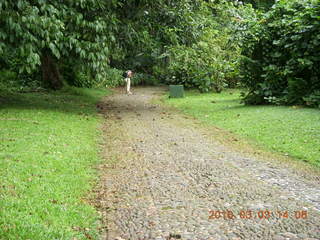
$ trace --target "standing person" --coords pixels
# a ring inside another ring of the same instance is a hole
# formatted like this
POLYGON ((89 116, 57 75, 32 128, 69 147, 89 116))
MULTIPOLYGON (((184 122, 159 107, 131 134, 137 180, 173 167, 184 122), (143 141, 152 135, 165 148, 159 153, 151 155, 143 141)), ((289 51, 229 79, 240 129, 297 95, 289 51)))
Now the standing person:
POLYGON ((132 75, 133 77, 133 72, 130 70, 129 70, 124 73, 126 84, 126 92, 129 96, 130 95, 133 93, 130 91, 131 79, 132 75))

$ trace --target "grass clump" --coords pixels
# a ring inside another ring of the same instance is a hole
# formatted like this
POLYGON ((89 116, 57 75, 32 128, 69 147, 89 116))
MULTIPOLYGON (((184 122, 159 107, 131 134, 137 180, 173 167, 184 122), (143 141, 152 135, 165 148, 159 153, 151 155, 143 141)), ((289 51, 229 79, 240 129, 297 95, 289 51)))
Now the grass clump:
POLYGON ((164 102, 181 110, 185 113, 193 116, 208 124, 216 126, 227 130, 238 135, 254 141, 270 150, 273 150, 309 163, 320 168, 320 111, 317 109, 304 108, 297 106, 273 106, 267 105, 261 106, 249 106, 240 103, 240 90, 229 90, 219 94, 217 93, 200 94, 195 91, 186 91, 186 98, 180 99, 168 99, 164 102))
POLYGON ((91 188, 96 175, 92 167, 99 162, 98 145, 100 132, 98 127, 102 120, 97 114, 95 104, 102 96, 107 95, 106 91, 101 90, 68 88, 70 89, 57 92, 20 93, 12 93, 0 92, 0 239, 30 239, 34 240, 53 239, 97 239, 98 216, 96 210, 82 199, 91 188))

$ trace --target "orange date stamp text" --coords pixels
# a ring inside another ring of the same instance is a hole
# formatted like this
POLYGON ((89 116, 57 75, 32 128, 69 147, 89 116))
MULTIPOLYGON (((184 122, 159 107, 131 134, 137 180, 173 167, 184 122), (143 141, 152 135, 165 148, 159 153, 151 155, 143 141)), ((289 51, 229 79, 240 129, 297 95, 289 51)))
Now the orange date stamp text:
POLYGON ((251 210, 242 210, 238 211, 226 210, 210 210, 209 213, 209 219, 223 219, 227 220, 240 219, 248 219, 246 220, 255 219, 271 219, 269 218, 286 219, 290 218, 297 219, 307 219, 308 217, 308 211, 304 210, 300 210, 291 212, 287 211, 281 211, 261 210, 257 211, 251 210))

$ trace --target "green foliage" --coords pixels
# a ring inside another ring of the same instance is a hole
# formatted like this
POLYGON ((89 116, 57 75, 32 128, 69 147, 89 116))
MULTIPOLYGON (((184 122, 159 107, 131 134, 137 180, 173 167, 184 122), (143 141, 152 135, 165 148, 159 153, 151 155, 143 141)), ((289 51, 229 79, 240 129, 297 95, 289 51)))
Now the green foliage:
MULTIPOLYGON (((216 0, 212 1, 196 0, 179 0, 175 1, 157 0, 153 1, 91 0, 57 2, 52 0, 38 2, 23 0, 13 1, 5 0, 0 2, 0 70, 8 70, 17 73, 17 85, 40 85, 40 64, 43 77, 52 75, 57 77, 46 81, 60 82, 59 73, 68 84, 81 87, 108 86, 122 85, 121 71, 114 69, 132 69, 137 73, 146 74, 136 77, 134 84, 156 83, 155 78, 163 83, 183 84, 187 87, 195 87, 204 92, 214 90, 219 92, 225 87, 238 87, 240 75, 242 84, 250 90, 245 99, 246 103, 306 104, 305 98, 312 96, 319 88, 319 30, 319 1, 315 0, 292 1, 282 0, 278 1, 271 7, 273 0, 246 0, 247 5, 239 1, 216 0)), ((49 85, 58 87, 62 85, 58 83, 49 85)))
POLYGON ((158 79, 154 76, 150 74, 142 73, 135 73, 132 79, 133 86, 134 85, 145 85, 152 86, 159 85, 160 83, 158 79))
MULTIPOLYGON (((13 49, 17 54, 16 59, 22 60, 22 64, 17 65, 15 72, 21 72, 34 73, 40 64, 45 76, 50 75, 50 71, 56 75, 54 82, 59 81, 59 71, 54 69, 57 61, 64 80, 71 85, 89 87, 97 85, 104 85, 115 86, 121 84, 121 80, 116 77, 111 77, 114 73, 110 68, 127 69, 132 69, 136 72, 154 76, 162 81, 169 83, 175 75, 184 75, 180 81, 191 87, 196 87, 205 92, 213 89, 220 91, 225 86, 236 86, 238 77, 238 63, 239 49, 236 41, 233 41, 234 25, 245 7, 228 1, 181 0, 175 1, 158 0, 154 1, 131 1, 117 0, 113 1, 93 0, 85 0, 78 2, 68 2, 60 3, 53 1, 30 2, 25 0, 13 1, 5 0, 0 6, 0 24, 5 27, 0 28, 1 50, 13 49), (191 73, 183 73, 183 69, 189 69, 191 73), (193 60, 188 59, 188 55, 193 56, 193 60)), ((147 81, 137 79, 137 82, 146 83, 147 81)), ((148 76, 143 79, 153 79, 148 76)), ((155 84, 154 78, 151 82, 155 84)))
POLYGON ((242 83, 251 91, 244 97, 245 103, 250 103, 259 104, 268 102, 282 104, 306 104, 306 99, 320 89, 320 58, 318 54, 320 50, 320 18, 320 2, 312 0, 296 1, 287 1, 281 0, 276 3, 270 11, 264 14, 258 22, 245 22, 248 29, 243 52, 245 56, 242 61, 242 83))
POLYGON ((0 57, 0 76, 1 86, 0 88, 15 91, 13 90, 17 90, 34 89, 41 88, 41 84, 39 71, 33 71, 30 73, 18 71, 25 65, 24 60, 14 48, 7 48, 0 57))
POLYGON ((308 96, 303 98, 304 102, 305 101, 307 106, 317 107, 320 108, 320 90, 316 90, 316 91, 308 96))
POLYGON ((13 48, 19 54, 19 58, 23 59, 24 63, 19 69, 20 72, 25 72, 30 73, 36 69, 42 64, 42 59, 44 55, 50 55, 56 60, 64 58, 81 59, 87 68, 95 72, 96 79, 102 79, 104 75, 103 69, 107 66, 109 49, 112 44, 113 35, 108 32, 114 22, 112 15, 104 14, 107 7, 112 4, 97 0, 85 0, 73 2, 71 1, 62 2, 52 1, 44 1, 32 2, 24 0, 12 1, 3 0, 0 4, 0 22, 1 26, 0 33, 0 51, 1 55, 7 48, 13 48))
POLYGON ((75 77, 75 83, 77 83, 72 86, 75 86, 80 87, 91 88, 95 86, 96 86, 95 79, 91 74, 91 72, 87 70, 83 70, 85 71, 77 71, 75 77))
POLYGON ((16 79, 17 78, 16 73, 9 70, 4 70, 0 71, 0 89, 5 89, 9 90, 16 89, 18 87, 20 87, 15 83, 17 82, 16 79))
POLYGON ((190 47, 182 46, 173 47, 169 50, 170 58, 170 62, 168 68, 169 74, 166 82, 170 84, 182 84, 190 88, 195 87, 199 89, 200 91, 205 92, 212 90, 219 92, 228 85, 227 79, 233 79, 232 73, 237 66, 237 58, 239 55, 239 49, 234 46, 233 48, 228 45, 229 36, 226 34, 224 35, 218 32, 210 31, 204 39, 190 47))
POLYGON ((100 87, 115 87, 120 86, 125 84, 124 79, 122 76, 123 72, 124 72, 123 70, 119 70, 114 68, 108 68, 104 71, 106 71, 106 76, 104 80, 97 83, 97 86, 100 87))
POLYGON ((166 83, 173 84, 182 84, 190 88, 195 87, 204 93, 213 90, 219 92, 226 86, 233 87, 237 86, 240 49, 239 45, 234 36, 238 19, 249 12, 251 8, 248 6, 235 6, 234 4, 222 1, 220 4, 211 3, 205 4, 198 13, 203 19, 199 21, 203 26, 201 30, 198 34, 197 41, 192 44, 186 45, 174 45, 168 48, 166 55, 169 58, 167 70, 166 83))
MULTIPOLYGON (((244 3, 249 3, 253 5, 253 7, 260 9, 266 10, 270 8, 275 2, 275 0, 243 0, 244 3)), ((239 2, 238 0, 236 1, 239 2)))
POLYGON ((98 86, 99 81, 98 80, 94 72, 89 68, 84 67, 82 63, 78 61, 73 62, 73 63, 69 62, 65 63, 60 66, 61 70, 64 72, 63 76, 65 81, 71 86, 89 88, 100 87, 100 85, 98 86))
MULTIPOLYGON (((216 55, 206 53, 206 50, 213 50, 208 47, 200 49, 196 49, 195 47, 177 46, 179 47, 173 47, 170 51, 171 58, 170 59, 170 63, 168 67, 168 74, 166 82, 169 84, 182 84, 186 87, 190 88, 194 87, 198 88, 203 92, 208 92, 214 88, 220 92, 223 86, 224 77, 223 64, 218 60, 216 55), (213 55, 216 58, 212 59, 213 55)), ((201 44, 199 47, 201 48, 201 44)))
POLYGON ((121 51, 115 51, 111 53, 111 59, 112 67, 116 67, 122 69, 133 69, 137 72, 141 72, 151 74, 154 66, 158 65, 162 62, 161 57, 165 52, 167 46, 180 44, 185 45, 189 45, 196 41, 202 30, 204 22, 201 18, 206 18, 198 14, 201 9, 203 0, 192 1, 194 0, 183 0, 171 1, 157 0, 155 1, 119 1, 119 4, 113 10, 116 14, 119 24, 116 32, 117 38, 122 40, 116 42, 117 48, 121 51))

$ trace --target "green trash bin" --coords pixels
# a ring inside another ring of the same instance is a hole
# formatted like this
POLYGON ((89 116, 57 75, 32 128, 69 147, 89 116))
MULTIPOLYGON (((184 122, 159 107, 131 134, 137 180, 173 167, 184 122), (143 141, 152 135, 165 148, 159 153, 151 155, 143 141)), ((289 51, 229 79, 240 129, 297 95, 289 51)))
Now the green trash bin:
POLYGON ((184 86, 182 85, 169 85, 169 94, 170 92, 169 97, 172 98, 183 98, 184 96, 184 86))

